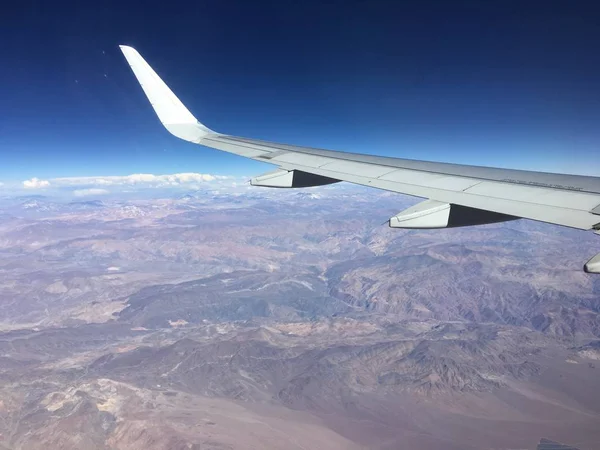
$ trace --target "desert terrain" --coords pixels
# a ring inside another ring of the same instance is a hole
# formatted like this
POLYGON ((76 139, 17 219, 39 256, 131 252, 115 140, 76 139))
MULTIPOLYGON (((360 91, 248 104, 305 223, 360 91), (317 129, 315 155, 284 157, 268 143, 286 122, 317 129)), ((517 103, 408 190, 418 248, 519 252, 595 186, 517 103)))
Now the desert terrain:
POLYGON ((585 274, 580 266, 600 249, 597 235, 523 220, 499 224, 448 230, 408 231, 390 229, 382 222, 418 200, 366 189, 338 185, 317 189, 281 191, 243 188, 229 193, 205 189, 186 193, 157 190, 156 194, 123 198, 64 199, 41 195, 0 198, 0 449, 425 449, 535 449, 542 439, 565 443, 582 450, 600 449, 600 277, 585 274))

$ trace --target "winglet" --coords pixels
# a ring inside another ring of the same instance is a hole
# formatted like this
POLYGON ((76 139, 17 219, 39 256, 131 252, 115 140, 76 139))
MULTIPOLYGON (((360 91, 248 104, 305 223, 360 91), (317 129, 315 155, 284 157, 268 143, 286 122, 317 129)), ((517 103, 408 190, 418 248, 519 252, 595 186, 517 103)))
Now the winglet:
POLYGON ((150 66, 134 48, 120 44, 120 48, 160 120, 167 130, 174 135, 182 139, 192 142, 199 143, 202 138, 208 134, 214 132, 199 122, 175 95, 150 66))

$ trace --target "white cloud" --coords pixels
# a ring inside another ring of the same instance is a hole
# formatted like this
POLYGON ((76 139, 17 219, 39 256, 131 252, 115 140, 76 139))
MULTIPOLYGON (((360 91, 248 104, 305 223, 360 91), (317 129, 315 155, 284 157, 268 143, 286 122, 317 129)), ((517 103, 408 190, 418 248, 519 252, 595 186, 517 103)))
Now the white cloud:
POLYGON ((45 188, 50 186, 50 182, 47 180, 42 180, 35 177, 28 180, 23 181, 23 186, 28 189, 45 188))
POLYGON ((78 189, 73 191, 74 196, 78 197, 89 196, 105 195, 110 193, 108 190, 99 188, 90 188, 86 189, 78 189))
POLYGON ((154 174, 134 174, 123 176, 108 176, 56 178, 51 180, 52 184, 58 186, 115 186, 124 185, 141 186, 145 185, 151 187, 179 186, 193 183, 208 182, 218 180, 228 179, 231 177, 219 176, 210 174, 192 173, 179 173, 175 174, 156 175, 154 174))
POLYGON ((188 173, 181 173, 157 175, 158 174, 145 174, 141 173, 121 176, 70 177, 55 178, 46 180, 35 177, 22 182, 22 186, 27 189, 56 188, 81 188, 74 191, 74 195, 78 196, 93 195, 100 195, 108 193, 103 190, 93 190, 95 187, 99 189, 110 186, 132 187, 136 189, 141 188, 154 188, 175 187, 192 188, 199 189, 201 184, 209 182, 222 182, 225 180, 234 180, 235 177, 190 172, 188 173))

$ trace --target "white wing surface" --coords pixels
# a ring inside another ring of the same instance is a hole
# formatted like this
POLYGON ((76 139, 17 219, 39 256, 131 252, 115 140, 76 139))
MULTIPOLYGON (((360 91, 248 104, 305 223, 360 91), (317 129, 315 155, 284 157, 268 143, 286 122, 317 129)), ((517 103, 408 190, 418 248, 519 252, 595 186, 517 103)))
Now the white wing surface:
MULTIPOLYGON (((214 132, 198 121, 173 93, 135 49, 127 46, 120 46, 123 53, 159 118, 168 131, 179 138, 198 144, 278 166, 277 170, 251 179, 252 185, 285 188, 314 186, 343 181, 429 199, 391 218, 389 226, 401 228, 439 228, 472 225, 524 218, 585 230, 600 230, 600 178, 594 177, 493 168, 375 156, 303 147, 232 136, 214 132)), ((584 268, 588 272, 600 272, 600 257, 593 257, 584 268)))

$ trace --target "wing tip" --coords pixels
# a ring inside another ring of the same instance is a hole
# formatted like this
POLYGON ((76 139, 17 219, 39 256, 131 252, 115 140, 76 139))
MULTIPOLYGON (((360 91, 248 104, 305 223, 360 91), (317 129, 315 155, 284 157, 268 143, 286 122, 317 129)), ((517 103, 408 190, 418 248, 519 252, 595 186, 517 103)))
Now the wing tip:
POLYGON ((136 49, 127 45, 119 45, 120 49, 151 104, 159 119, 168 131, 179 138, 196 143, 202 138, 213 131, 198 121, 144 59, 136 49))
POLYGON ((141 57, 141 56, 137 50, 133 47, 126 45, 118 45, 118 46, 122 53, 128 61, 129 62, 131 62, 130 58, 132 58, 141 57))

